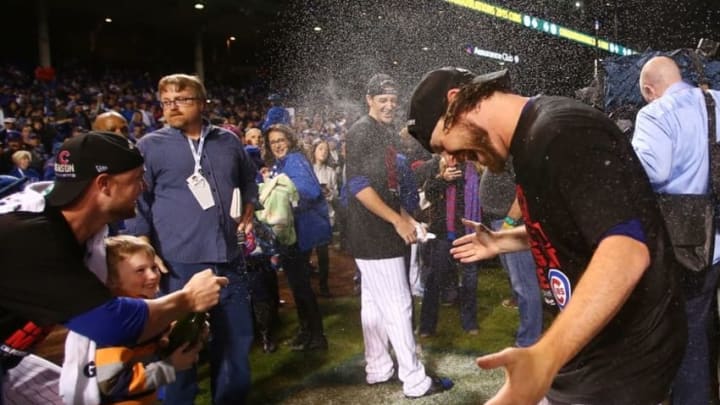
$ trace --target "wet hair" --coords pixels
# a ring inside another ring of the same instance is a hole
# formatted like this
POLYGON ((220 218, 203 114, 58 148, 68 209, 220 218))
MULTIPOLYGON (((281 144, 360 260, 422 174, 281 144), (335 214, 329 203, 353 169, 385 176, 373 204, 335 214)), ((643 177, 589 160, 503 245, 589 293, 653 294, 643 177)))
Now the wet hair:
POLYGON ((160 98, 160 94, 165 91, 170 87, 174 88, 178 91, 182 91, 186 89, 191 89, 196 97, 200 98, 203 103, 207 97, 205 88, 202 82, 198 76, 183 74, 173 74, 162 77, 158 83, 158 98, 160 98))
POLYGON ((448 129, 456 124, 460 116, 471 110, 481 101, 488 98, 496 92, 505 93, 511 93, 505 85, 496 81, 486 82, 482 82, 471 81, 460 88, 453 101, 449 104, 444 117, 444 128, 448 129))
POLYGON ((106 238, 105 242, 106 246, 107 266, 108 271, 107 280, 107 285, 113 285, 118 283, 118 264, 131 256, 139 253, 143 253, 153 258, 157 255, 154 249, 145 239, 139 237, 127 235, 120 235, 106 238))
POLYGON ((269 134, 274 131, 282 133, 288 141, 288 153, 299 151, 298 140, 295 131, 290 126, 283 124, 273 124, 263 134, 263 146, 265 153, 266 164, 267 162, 270 167, 275 158, 272 152, 269 140, 269 134))

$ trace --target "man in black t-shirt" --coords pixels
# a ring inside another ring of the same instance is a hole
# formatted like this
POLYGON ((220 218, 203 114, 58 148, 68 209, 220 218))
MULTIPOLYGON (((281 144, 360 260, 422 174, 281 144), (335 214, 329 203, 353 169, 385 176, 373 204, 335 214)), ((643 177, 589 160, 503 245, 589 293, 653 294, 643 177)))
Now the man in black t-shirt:
POLYGON ((506 384, 489 403, 498 404, 657 404, 667 398, 669 387, 680 362, 686 338, 686 326, 680 290, 676 279, 678 270, 649 182, 625 135, 600 112, 571 99, 541 96, 529 98, 510 93, 507 71, 476 77, 466 70, 446 68, 427 73, 411 98, 409 130, 427 148, 443 150, 460 158, 476 160, 494 171, 502 171, 505 160, 512 155, 519 199, 525 226, 495 233, 476 223, 476 233, 457 240, 451 253, 465 263, 531 247, 541 288, 551 294, 558 316, 540 340, 529 348, 512 348, 477 359, 480 368, 506 367, 506 384))
POLYGON ((91 132, 67 140, 58 153, 55 168, 57 179, 41 213, 18 211, 0 215, 0 326, 0 381, 8 369, 15 367, 32 348, 43 339, 53 326, 60 323, 102 345, 132 345, 156 336, 168 327, 171 322, 189 312, 203 312, 217 303, 221 286, 227 284, 227 279, 215 276, 209 270, 190 280, 183 290, 158 299, 146 300, 112 296, 105 286, 102 274, 93 274, 85 264, 91 251, 85 244, 94 241, 104 242, 98 236, 108 223, 134 216, 135 201, 143 188, 143 157, 128 140, 113 133, 91 132))
POLYGON ((409 397, 421 397, 450 389, 453 383, 447 379, 428 376, 416 353, 411 321, 412 305, 404 259, 408 244, 416 241, 416 222, 402 206, 404 191, 417 192, 416 190, 402 190, 397 157, 397 136, 393 133, 391 124, 396 112, 398 88, 396 82, 389 75, 377 74, 368 82, 366 98, 370 112, 353 124, 347 135, 347 174, 349 195, 348 218, 348 240, 351 252, 362 275, 361 290, 361 317, 365 348, 366 382, 372 385, 386 382, 393 378, 394 368, 388 345, 393 346, 398 362, 398 377, 403 383, 403 393, 409 397))

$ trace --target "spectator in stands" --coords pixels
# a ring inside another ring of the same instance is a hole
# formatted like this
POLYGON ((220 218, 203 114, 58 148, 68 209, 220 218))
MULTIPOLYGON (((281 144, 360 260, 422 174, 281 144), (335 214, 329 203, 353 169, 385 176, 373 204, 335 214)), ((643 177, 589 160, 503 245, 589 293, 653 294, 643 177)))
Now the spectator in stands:
POLYGON ((142 121, 146 129, 155 129, 156 124, 156 120, 149 106, 149 102, 143 99, 138 102, 138 110, 142 116, 142 121))
POLYGON ((281 124, 290 125, 291 119, 289 112, 282 105, 283 97, 276 93, 272 93, 268 98, 268 101, 270 101, 271 105, 261 126, 262 131, 266 132, 272 124, 281 124))
POLYGON ((36 173, 42 173, 43 166, 47 157, 47 153, 45 153, 44 148, 40 143, 39 136, 33 132, 31 123, 28 123, 23 125, 21 133, 23 144, 22 149, 31 153, 31 162, 30 166, 36 173))
POLYGON ((244 141, 245 145, 252 145, 262 149, 262 131, 258 128, 250 128, 245 131, 244 141))
MULTIPOLYGON (((55 142, 62 142, 58 137, 58 133, 54 128, 47 126, 43 118, 34 118, 31 120, 33 132, 39 136, 42 145, 44 149, 46 154, 50 154, 52 152, 55 142)), ((87 126, 86 129, 90 129, 87 126)))
POLYGON ((0 174, 6 174, 10 172, 14 166, 12 159, 12 155, 16 152, 22 149, 23 142, 21 133, 15 130, 8 130, 6 136, 6 147, 0 155, 0 174))
POLYGON ((128 138, 130 134, 129 131, 128 123, 122 115, 114 111, 108 111, 98 115, 93 123, 93 130, 100 131, 113 132, 124 137, 128 138))
POLYGON ((16 118, 8 116, 6 116, 3 120, 2 139, 5 140, 7 136, 8 132, 16 129, 16 118))
POLYGON ((87 113, 87 106, 83 101, 78 101, 73 108, 73 125, 82 127, 86 128, 90 128, 91 120, 87 113))
POLYGON ((12 153, 12 160, 15 167, 8 174, 19 178, 25 177, 28 178, 28 183, 38 182, 41 179, 40 174, 34 168, 30 167, 32 160, 32 154, 26 150, 20 150, 12 153))

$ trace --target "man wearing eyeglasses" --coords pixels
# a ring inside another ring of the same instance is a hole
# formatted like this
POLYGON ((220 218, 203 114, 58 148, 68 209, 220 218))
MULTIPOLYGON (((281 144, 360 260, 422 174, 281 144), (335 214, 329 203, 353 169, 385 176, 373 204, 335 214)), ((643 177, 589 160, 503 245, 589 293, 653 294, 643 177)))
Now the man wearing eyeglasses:
MULTIPOLYGON (((252 342, 252 322, 246 283, 244 259, 238 246, 237 231, 249 232, 257 193, 254 164, 246 153, 240 140, 231 132, 211 124, 202 117, 206 98, 205 88, 197 77, 183 74, 174 74, 162 78, 157 86, 166 126, 141 138, 137 145, 145 159, 147 189, 138 200, 138 217, 127 225, 128 233, 147 237, 165 261, 168 271, 161 283, 162 293, 178 290, 193 274, 210 267, 216 274, 225 276, 231 281, 221 294, 220 303, 210 311, 212 340, 209 344, 213 404, 244 404, 250 384, 249 350, 252 342), (231 217, 230 209, 235 189, 239 189, 242 197, 242 215, 231 217)), ((196 369, 177 373, 176 382, 166 389, 165 402, 171 404, 192 404, 197 391, 196 369)))

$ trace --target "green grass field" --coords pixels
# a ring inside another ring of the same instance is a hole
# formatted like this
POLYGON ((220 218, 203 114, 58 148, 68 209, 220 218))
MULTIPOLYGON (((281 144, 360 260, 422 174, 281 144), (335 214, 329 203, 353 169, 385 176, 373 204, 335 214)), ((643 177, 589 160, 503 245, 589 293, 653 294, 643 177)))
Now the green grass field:
MULTIPOLYGON (((503 370, 484 371, 475 366, 474 359, 479 355, 499 350, 513 343, 518 321, 518 310, 503 307, 500 302, 509 295, 508 279, 502 269, 485 269, 480 272, 478 287, 478 316, 480 333, 474 336, 465 334, 460 327, 457 306, 441 307, 438 333, 431 338, 417 339, 420 346, 422 360, 428 372, 450 377, 456 386, 449 392, 415 400, 404 399, 400 382, 371 387, 365 384, 359 296, 337 298, 321 302, 329 348, 328 352, 295 353, 290 351, 285 342, 290 339, 297 326, 294 308, 285 306, 280 312, 281 324, 278 335, 280 344, 277 352, 265 355, 259 347, 254 346, 251 356, 253 384, 249 404, 417 404, 475 404, 485 402, 503 383, 503 370)), ((201 394, 195 403, 211 404, 206 365, 201 368, 201 394)), ((416 314, 418 314, 420 300, 416 298, 416 314)))

